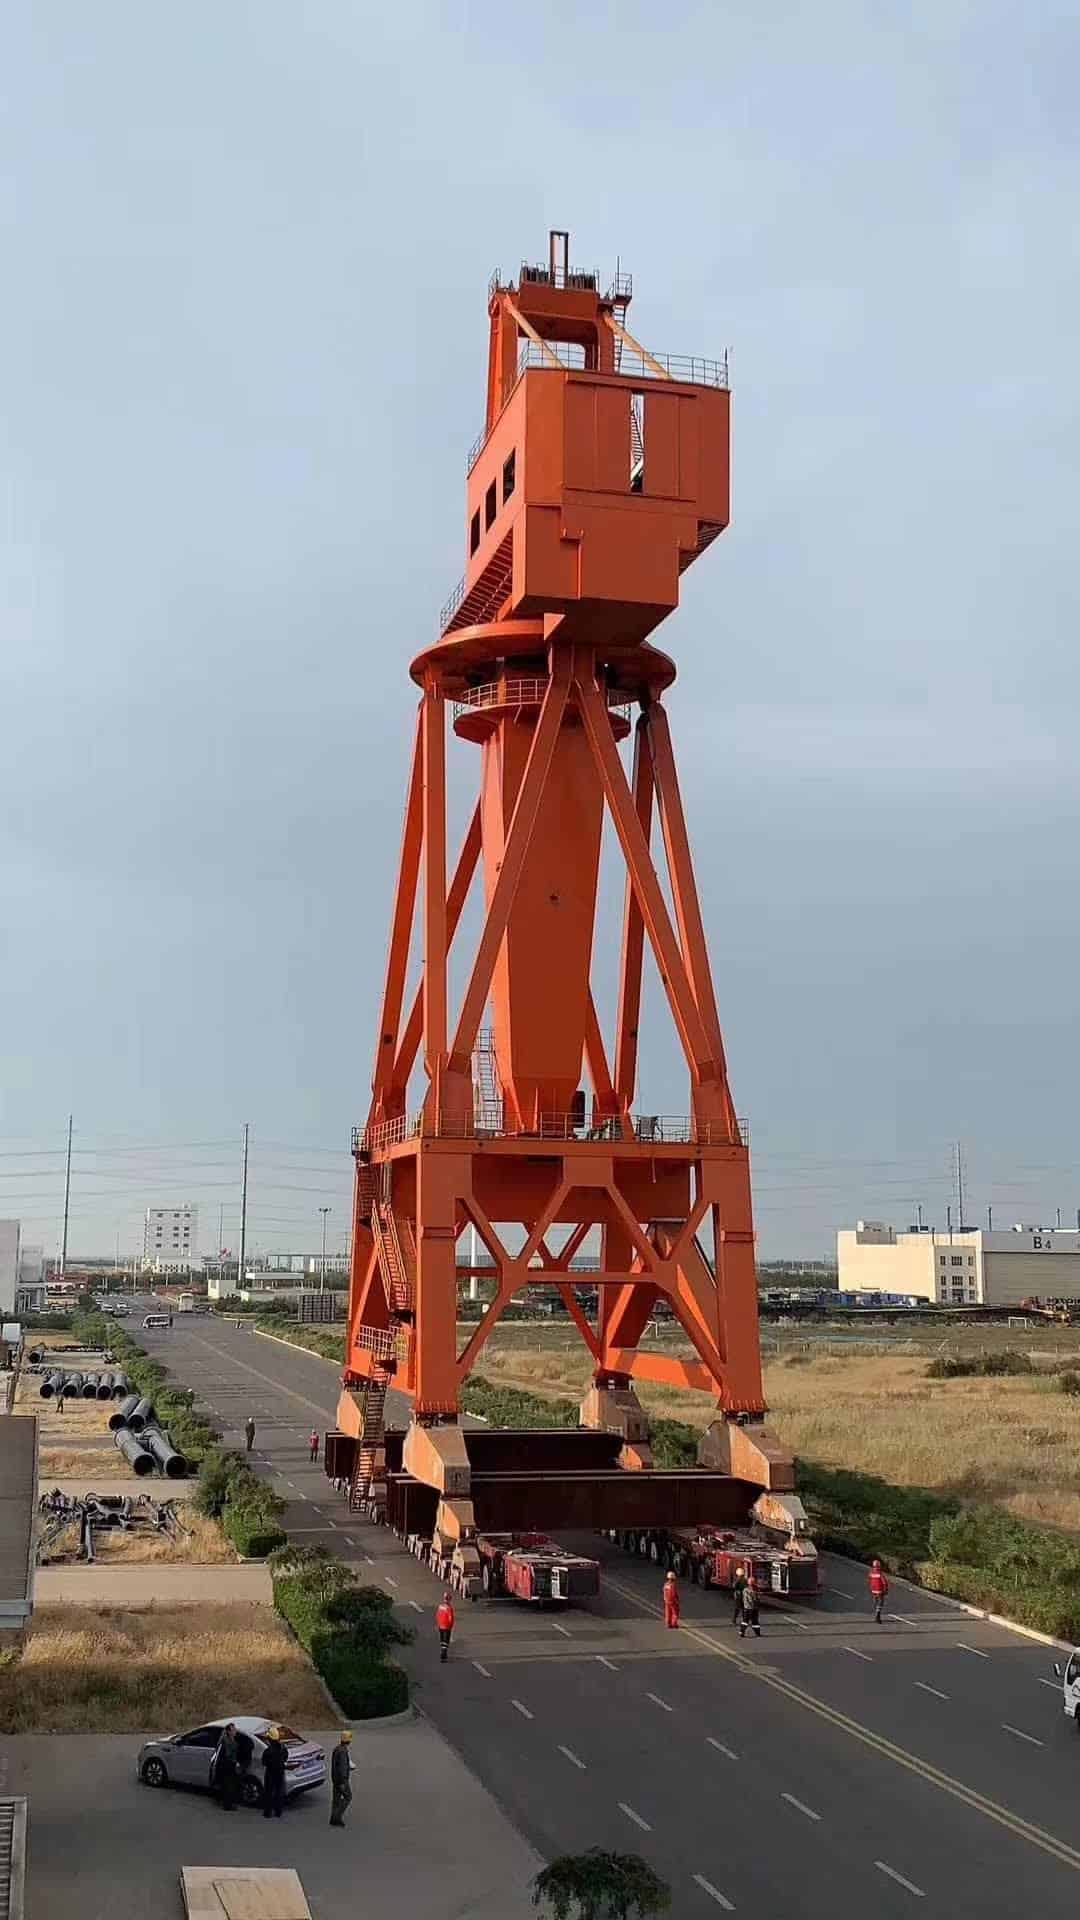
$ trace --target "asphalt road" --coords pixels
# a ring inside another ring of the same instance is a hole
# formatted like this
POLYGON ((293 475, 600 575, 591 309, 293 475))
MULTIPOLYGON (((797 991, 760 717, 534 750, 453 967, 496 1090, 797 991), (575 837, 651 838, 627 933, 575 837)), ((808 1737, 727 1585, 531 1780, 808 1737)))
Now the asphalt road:
POLYGON ((682 1629, 663 1629, 657 1570, 593 1539, 575 1541, 604 1560, 604 1592, 589 1608, 535 1614, 507 1600, 460 1605, 452 1660, 438 1665, 432 1616, 438 1585, 387 1531, 351 1517, 307 1456, 307 1435, 334 1422, 336 1370, 315 1356, 201 1315, 142 1339, 205 1397, 235 1443, 249 1411, 257 1422, 256 1457, 289 1502, 286 1523, 299 1538, 325 1541, 386 1587, 419 1634, 409 1657, 422 1707, 543 1856, 599 1845, 642 1852, 673 1886, 675 1920, 734 1910, 768 1920, 860 1913, 978 1915, 988 1920, 1073 1914, 1080 1896, 1080 1739, 1062 1713, 1048 1649, 896 1582, 883 1626, 871 1619, 863 1568, 826 1555, 826 1592, 812 1609, 763 1608, 761 1640, 738 1641, 724 1596, 684 1586, 682 1629))

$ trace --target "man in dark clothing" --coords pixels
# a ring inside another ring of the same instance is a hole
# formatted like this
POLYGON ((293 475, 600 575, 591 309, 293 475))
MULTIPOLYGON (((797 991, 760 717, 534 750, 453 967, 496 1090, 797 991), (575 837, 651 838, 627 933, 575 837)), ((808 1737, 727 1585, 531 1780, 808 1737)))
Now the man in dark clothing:
POLYGON ((752 1628, 756 1637, 760 1637, 760 1632, 758 1602, 752 1581, 748 1578, 743 1587, 741 1598, 741 1612, 739 1620, 739 1635, 744 1638, 748 1628, 752 1628))
POLYGON ((285 1778, 287 1758, 287 1747, 277 1727, 271 1727, 267 1732, 262 1761, 264 1774, 263 1809, 265 1817, 281 1817, 285 1802, 285 1778))
POLYGON ((220 1797, 223 1811, 233 1811, 236 1803, 239 1767, 239 1755, 236 1726, 231 1722, 223 1728, 215 1753, 213 1764, 214 1783, 220 1797))
POLYGON ((747 1582, 747 1577, 743 1566, 737 1566, 735 1572, 732 1583, 733 1607, 732 1623, 737 1626, 741 1620, 742 1602, 742 1594, 747 1582))
POLYGON ((342 1732, 338 1745, 334 1749, 331 1756, 331 1773, 332 1801, 329 1825, 342 1828, 345 1824, 345 1813, 352 1799, 351 1774, 353 1770, 350 1749, 353 1734, 347 1729, 342 1732))
POLYGON ((246 1450, 249 1454, 253 1450, 256 1432, 256 1427, 254 1418, 250 1414, 245 1423, 246 1450))

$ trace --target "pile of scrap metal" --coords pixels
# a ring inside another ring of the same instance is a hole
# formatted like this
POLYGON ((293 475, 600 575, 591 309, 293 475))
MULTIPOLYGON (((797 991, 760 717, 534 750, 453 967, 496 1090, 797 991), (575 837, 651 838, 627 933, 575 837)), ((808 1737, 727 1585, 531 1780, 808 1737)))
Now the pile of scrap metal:
POLYGON ((37 1548, 39 1562, 52 1557, 52 1551, 68 1531, 76 1526, 79 1530, 78 1556, 90 1561, 95 1560, 94 1529, 144 1533, 153 1532, 164 1533, 177 1540, 192 1531, 181 1518, 174 1500, 159 1502, 147 1495, 135 1497, 87 1494, 81 1497, 70 1496, 58 1488, 39 1497, 38 1508, 40 1519, 37 1548))

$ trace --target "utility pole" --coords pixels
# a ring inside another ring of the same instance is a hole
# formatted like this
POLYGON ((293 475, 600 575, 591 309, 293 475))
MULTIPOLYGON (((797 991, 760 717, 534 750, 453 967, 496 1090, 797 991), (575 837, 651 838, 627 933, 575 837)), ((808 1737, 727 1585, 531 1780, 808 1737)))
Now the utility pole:
POLYGON ((958 1140, 955 1144, 955 1172, 957 1192, 959 1231, 963 1232, 965 1228, 964 1209, 964 1176, 962 1150, 961 1144, 958 1140))
POLYGON ((67 1140, 66 1170, 63 1229, 60 1264, 60 1278, 65 1277, 68 1243, 72 1149, 73 1117, 70 1113, 67 1140))
POLYGON ((988 1232, 992 1232, 992 1204, 989 1204, 987 1210, 987 1226, 988 1232))
POLYGON ((249 1140, 249 1123, 244 1123, 243 1136, 242 1181, 240 1239, 237 1285, 238 1294, 243 1286, 246 1255, 246 1236, 249 1140))
POLYGON ((917 1203, 917 1219, 918 1229, 920 1233, 923 1231, 923 1208, 922 1203, 917 1203))
POLYGON ((322 1249, 320 1293, 325 1292, 326 1264, 326 1245, 327 1217, 332 1208, 328 1206, 318 1208, 322 1216, 322 1249))

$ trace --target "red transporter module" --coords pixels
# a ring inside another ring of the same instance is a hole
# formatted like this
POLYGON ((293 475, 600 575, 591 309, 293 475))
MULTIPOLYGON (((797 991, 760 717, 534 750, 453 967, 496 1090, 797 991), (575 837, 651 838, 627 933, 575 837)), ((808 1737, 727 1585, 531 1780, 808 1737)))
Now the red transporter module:
POLYGON ((352 1497, 377 1499, 385 1474, 383 1407, 388 1381, 413 1398, 403 1471, 439 1493, 434 1538, 444 1556, 505 1518, 474 1513, 469 1457, 457 1419, 461 1387, 507 1304, 528 1284, 555 1284, 595 1364, 582 1422, 623 1434, 622 1467, 651 1469, 646 1422, 631 1387, 639 1379, 708 1391, 717 1402, 706 1462, 752 1487, 792 1485, 790 1456, 752 1439, 747 1425, 763 1417, 748 1145, 732 1097, 663 695, 676 669, 649 637, 678 603, 680 577, 729 522, 729 399, 726 362, 654 356, 626 330, 630 281, 570 269, 567 235, 552 234, 549 261, 491 285, 486 424, 469 460, 465 517, 466 574, 411 672, 421 692, 368 1122, 355 1136, 356 1188, 350 1306, 340 1430, 355 1437, 352 1497), (638 1111, 635 1102, 645 942, 650 946, 689 1074, 688 1112, 677 1119, 638 1111), (623 935, 614 1041, 605 1043, 591 976, 604 809, 625 865, 623 935), (448 874, 445 754, 448 710, 457 736, 478 748, 478 798, 448 874), (458 1348, 459 1242, 472 1228, 490 1259, 496 1292, 479 1325, 458 1348), (690 1361, 641 1350, 657 1299, 668 1300, 697 1356, 690 1361), (447 961, 477 867, 483 871, 482 923, 454 959, 465 989, 451 1012, 447 961), (588 1319, 574 1290, 572 1261, 594 1232, 601 1248, 596 1321, 588 1319), (407 998, 407 968, 421 882, 420 979, 407 998), (660 823, 667 892, 650 851, 655 813, 660 823), (633 731, 632 771, 625 769, 618 744, 633 731))

